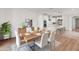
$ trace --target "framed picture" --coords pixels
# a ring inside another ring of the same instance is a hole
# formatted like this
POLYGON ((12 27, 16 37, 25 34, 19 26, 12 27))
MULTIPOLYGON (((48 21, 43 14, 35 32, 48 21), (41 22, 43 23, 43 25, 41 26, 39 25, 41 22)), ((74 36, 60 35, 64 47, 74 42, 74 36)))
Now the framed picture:
POLYGON ((26 27, 30 27, 28 26, 32 27, 32 19, 25 19, 25 23, 26 27))

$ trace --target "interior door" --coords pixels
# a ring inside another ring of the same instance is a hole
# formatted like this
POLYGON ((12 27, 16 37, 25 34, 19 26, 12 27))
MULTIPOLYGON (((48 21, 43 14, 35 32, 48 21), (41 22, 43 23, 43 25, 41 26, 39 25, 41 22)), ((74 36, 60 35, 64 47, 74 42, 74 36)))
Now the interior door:
POLYGON ((79 18, 76 19, 76 23, 75 26, 76 24, 76 29, 79 29, 79 18))

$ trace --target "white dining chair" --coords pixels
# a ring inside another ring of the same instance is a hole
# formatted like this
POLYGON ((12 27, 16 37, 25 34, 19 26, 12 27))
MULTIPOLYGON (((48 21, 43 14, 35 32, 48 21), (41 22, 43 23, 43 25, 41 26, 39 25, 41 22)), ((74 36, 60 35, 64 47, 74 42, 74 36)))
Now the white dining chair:
POLYGON ((21 43, 18 31, 15 31, 16 43, 17 48, 20 47, 20 43, 21 43))
POLYGON ((15 31, 16 41, 16 49, 14 50, 21 51, 25 51, 29 50, 27 51, 31 50, 29 46, 28 47, 28 43, 21 41, 21 39, 20 39, 18 31, 15 31))
POLYGON ((46 32, 42 34, 41 38, 39 38, 39 39, 35 41, 35 43, 38 47, 42 48, 48 44, 48 32, 46 32))
POLYGON ((50 44, 50 48, 53 49, 55 48, 55 36, 56 32, 54 31, 53 33, 51 30, 50 35, 48 40, 48 44, 50 44))

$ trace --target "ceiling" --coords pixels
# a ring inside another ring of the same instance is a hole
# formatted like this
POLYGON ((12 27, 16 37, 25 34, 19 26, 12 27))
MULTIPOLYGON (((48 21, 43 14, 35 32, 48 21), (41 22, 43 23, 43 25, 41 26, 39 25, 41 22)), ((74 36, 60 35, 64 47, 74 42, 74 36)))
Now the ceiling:
POLYGON ((72 13, 79 13, 79 8, 29 8, 27 9, 37 13, 41 13, 44 14, 44 13, 52 15, 53 14, 58 14, 67 13, 65 14, 72 13))

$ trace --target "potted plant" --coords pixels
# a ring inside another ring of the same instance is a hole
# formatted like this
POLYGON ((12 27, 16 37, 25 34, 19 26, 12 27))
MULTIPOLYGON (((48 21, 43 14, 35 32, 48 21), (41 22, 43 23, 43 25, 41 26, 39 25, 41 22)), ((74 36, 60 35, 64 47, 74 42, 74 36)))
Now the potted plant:
POLYGON ((10 22, 6 22, 1 25, 3 27, 1 29, 3 37, 4 37, 4 39, 10 38, 11 34, 11 24, 8 23, 10 22))
POLYGON ((0 29, 0 40, 4 39, 3 38, 2 31, 1 30, 1 26, 0 29))

